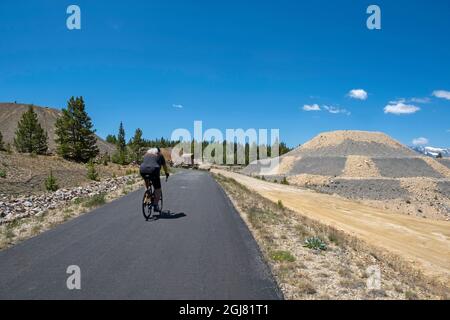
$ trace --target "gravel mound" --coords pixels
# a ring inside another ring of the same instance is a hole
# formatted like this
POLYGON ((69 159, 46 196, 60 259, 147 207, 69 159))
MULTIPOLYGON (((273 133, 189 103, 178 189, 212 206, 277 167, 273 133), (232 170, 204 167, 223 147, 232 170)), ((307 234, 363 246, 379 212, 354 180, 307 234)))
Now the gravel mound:
POLYGON ((310 186, 317 191, 330 194, 336 194, 351 199, 382 200, 389 200, 409 197, 410 193, 405 189, 401 187, 400 181, 388 179, 377 179, 357 180, 337 179, 325 185, 310 186))
POLYGON ((380 173, 384 177, 396 178, 413 177, 423 177, 440 178, 444 178, 441 174, 436 171, 423 160, 419 158, 375 158, 372 159, 375 163, 380 173))
POLYGON ((372 157, 390 157, 394 158, 403 157, 417 157, 416 153, 406 148, 396 148, 389 145, 376 142, 368 142, 362 141, 344 140, 342 143, 332 146, 321 147, 316 149, 303 148, 301 147, 291 153, 301 156, 311 156, 334 157, 346 157, 352 155, 372 157))
POLYGON ((338 176, 342 174, 347 160, 345 157, 306 157, 296 161, 292 169, 290 170, 289 175, 308 174, 314 175, 333 176, 338 176))
POLYGON ((379 132, 357 131, 352 131, 348 130, 346 131, 337 131, 327 132, 320 134, 314 138, 303 145, 301 149, 318 149, 320 148, 339 145, 348 140, 356 142, 373 142, 384 145, 389 146, 396 149, 409 149, 402 145, 402 144, 383 133, 379 132))
POLYGON ((438 192, 439 192, 443 195, 450 199, 450 181, 442 181, 437 183, 437 188, 438 192))
MULTIPOLYGON (((348 199, 357 200, 372 206, 416 216, 450 220, 450 159, 435 159, 422 156, 386 135, 381 133, 354 131, 335 131, 321 134, 298 148, 280 157, 280 165, 276 166, 269 172, 264 173, 264 180, 280 182, 281 175, 286 176, 289 183, 296 186, 311 188, 319 192, 338 195, 348 199)), ((261 163, 255 162, 244 169, 242 173, 252 175, 261 175, 260 169, 264 167, 261 163)))
POLYGON ((437 161, 441 164, 445 166, 450 169, 450 159, 438 159, 437 161))

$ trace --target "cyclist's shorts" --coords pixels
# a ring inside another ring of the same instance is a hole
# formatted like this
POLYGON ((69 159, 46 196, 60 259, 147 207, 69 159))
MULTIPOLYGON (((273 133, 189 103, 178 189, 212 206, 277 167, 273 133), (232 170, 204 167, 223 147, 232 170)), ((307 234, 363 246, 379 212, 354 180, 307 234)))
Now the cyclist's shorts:
POLYGON ((143 179, 147 180, 147 179, 151 181, 155 189, 159 189, 161 188, 160 171, 159 169, 151 172, 142 172, 141 170, 141 175, 143 179))

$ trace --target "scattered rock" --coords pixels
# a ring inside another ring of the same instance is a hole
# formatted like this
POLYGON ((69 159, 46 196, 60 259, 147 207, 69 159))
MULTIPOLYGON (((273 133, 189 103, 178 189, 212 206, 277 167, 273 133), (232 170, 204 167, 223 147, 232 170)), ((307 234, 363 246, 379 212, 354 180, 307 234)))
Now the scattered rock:
POLYGON ((37 196, 23 197, 8 197, 5 195, 1 195, 0 208, 0 224, 13 220, 19 217, 24 217, 33 215, 38 216, 48 209, 55 209, 75 200, 113 191, 125 185, 137 177, 133 175, 121 176, 123 177, 111 178, 97 182, 93 182, 85 186, 68 189, 61 189, 55 192, 49 192, 37 196))

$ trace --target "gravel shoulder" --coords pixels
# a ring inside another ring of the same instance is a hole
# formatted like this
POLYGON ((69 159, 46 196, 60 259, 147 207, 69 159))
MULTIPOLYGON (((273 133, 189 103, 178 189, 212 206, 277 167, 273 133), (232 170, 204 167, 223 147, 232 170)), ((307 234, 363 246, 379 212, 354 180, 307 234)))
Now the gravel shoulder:
POLYGON ((423 273, 424 277, 442 285, 449 291, 450 285, 450 259, 448 259, 448 249, 450 245, 450 223, 446 221, 438 221, 413 217, 399 214, 386 210, 376 208, 356 202, 299 188, 270 183, 239 174, 225 171, 214 170, 212 171, 234 179, 251 190, 274 202, 281 201, 288 208, 304 216, 352 235, 363 241, 373 248, 377 248, 383 252, 394 255, 409 268, 423 273))

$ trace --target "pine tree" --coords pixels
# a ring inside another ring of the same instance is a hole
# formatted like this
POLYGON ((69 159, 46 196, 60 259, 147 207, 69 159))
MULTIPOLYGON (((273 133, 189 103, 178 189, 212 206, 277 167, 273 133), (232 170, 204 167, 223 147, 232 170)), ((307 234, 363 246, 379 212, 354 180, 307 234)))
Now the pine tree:
POLYGON ((5 145, 4 145, 2 133, 0 131, 0 151, 6 151, 5 145))
POLYGON ((55 140, 57 144, 57 153, 66 159, 82 162, 87 162, 98 155, 99 150, 96 144, 97 140, 91 119, 90 118, 85 110, 85 104, 82 97, 72 97, 68 102, 67 109, 62 109, 63 115, 57 119, 55 132, 57 136, 55 140))
POLYGON ((124 129, 123 124, 121 121, 119 128, 119 130, 117 138, 117 146, 119 151, 121 152, 125 152, 126 148, 125 130, 124 129))
POLYGON ((87 175, 88 179, 95 181, 98 181, 99 178, 98 173, 96 170, 94 162, 93 163, 92 159, 88 161, 87 168, 87 175))
POLYGON ((45 187, 47 191, 51 191, 53 192, 58 190, 59 186, 58 186, 56 178, 53 175, 52 171, 50 171, 50 174, 45 181, 45 187))
POLYGON ((141 129, 139 128, 137 129, 136 129, 135 133, 132 139, 131 140, 130 147, 132 151, 132 160, 138 162, 139 164, 142 160, 141 150, 144 146, 144 141, 142 138, 143 133, 141 129))
POLYGON ((45 154, 48 148, 47 142, 48 138, 47 134, 44 130, 39 123, 37 115, 34 111, 32 106, 30 105, 28 109, 22 116, 21 120, 19 121, 14 142, 16 148, 18 152, 24 153, 28 153, 45 154))
POLYGON ((117 142, 116 147, 117 145, 117 150, 116 154, 113 155, 113 162, 123 165, 128 163, 128 157, 126 141, 125 136, 125 132, 124 127, 122 122, 121 122, 119 127, 119 131, 117 137, 117 142))
POLYGON ((117 139, 115 135, 113 135, 109 134, 108 136, 107 134, 106 141, 109 143, 113 144, 117 144, 117 139))

